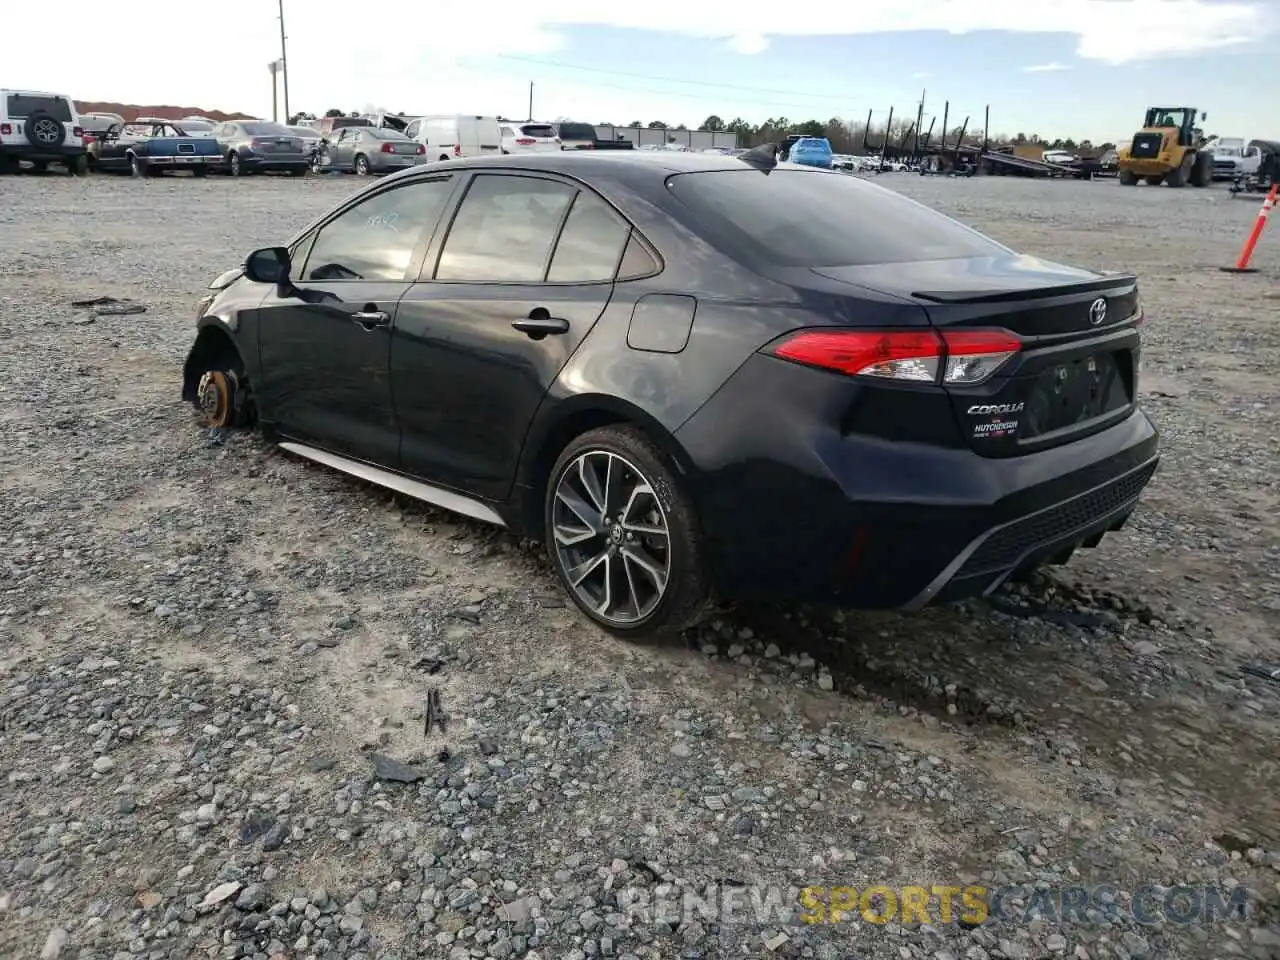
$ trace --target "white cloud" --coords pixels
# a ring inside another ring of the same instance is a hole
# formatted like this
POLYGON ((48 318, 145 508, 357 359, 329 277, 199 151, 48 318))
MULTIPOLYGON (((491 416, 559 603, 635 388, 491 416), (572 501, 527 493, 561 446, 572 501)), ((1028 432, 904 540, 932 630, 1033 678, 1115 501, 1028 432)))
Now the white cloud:
POLYGON ((756 55, 764 52, 769 46, 769 39, 759 34, 743 34, 732 37, 729 43, 730 49, 737 53, 748 56, 756 55))
POLYGON ((922 71, 911 74, 911 79, 925 79, 929 78, 932 74, 926 71, 922 71))
POLYGON ((1042 64, 1028 66, 1021 68, 1021 72, 1028 73, 1038 73, 1067 71, 1073 69, 1068 65, 1056 62, 1051 62, 1042 64))
MULTIPOLYGON (((593 0, 453 0, 378 8, 336 0, 285 0, 289 37, 290 106, 295 109, 357 108, 371 100, 412 112, 501 112, 520 117, 527 111, 529 79, 535 80, 534 109, 539 116, 568 115, 591 121, 678 120, 695 123, 712 110, 723 116, 857 114, 871 106, 915 99, 911 91, 860 88, 855 102, 814 94, 812 105, 805 98, 645 81, 643 75, 681 77, 683 64, 664 59, 654 37, 637 37, 634 57, 610 61, 620 70, 639 75, 632 79, 489 59, 498 54, 551 58, 564 49, 563 29, 586 26, 626 28, 702 38, 747 54, 763 52, 774 38, 933 30, 959 34, 982 30, 1074 36, 1079 58, 1117 64, 1165 56, 1210 51, 1265 35, 1276 26, 1275 0, 1056 0, 1052 3, 974 3, 970 0, 864 0, 860 3, 743 3, 739 0, 646 0, 636 4, 593 0)), ((76 97, 270 113, 271 91, 267 63, 279 56, 279 29, 272 0, 229 0, 184 7, 180 18, 169 0, 133 0, 126 18, 111 4, 78 4, 75 35, 92 39, 93 57, 48 58, 39 44, 13 44, 5 53, 6 84, 64 91, 76 97)), ((59 12, 49 4, 10 3, 4 13, 5 35, 34 36, 58 26, 59 12)), ((753 80, 726 76, 725 83, 773 88, 805 85, 789 71, 786 81, 770 71, 753 80)))

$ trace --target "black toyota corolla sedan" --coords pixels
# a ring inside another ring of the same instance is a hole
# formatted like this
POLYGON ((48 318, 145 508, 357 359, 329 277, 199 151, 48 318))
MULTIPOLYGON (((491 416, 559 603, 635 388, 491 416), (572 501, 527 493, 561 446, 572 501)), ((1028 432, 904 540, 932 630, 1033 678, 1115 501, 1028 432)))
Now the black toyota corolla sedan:
POLYGON ((1024 256, 899 194, 848 175, 776 163, 771 150, 755 150, 739 158, 663 152, 561 152, 434 163, 397 174, 348 199, 281 246, 258 250, 213 283, 201 306, 182 391, 210 427, 258 426, 285 450, 430 503, 544 541, 565 590, 588 617, 618 635, 637 637, 691 625, 715 600, 805 600, 903 610, 990 592, 1012 575, 1064 559, 1125 523, 1158 464, 1158 433, 1136 402, 1142 309, 1134 276, 1095 273, 1024 256))

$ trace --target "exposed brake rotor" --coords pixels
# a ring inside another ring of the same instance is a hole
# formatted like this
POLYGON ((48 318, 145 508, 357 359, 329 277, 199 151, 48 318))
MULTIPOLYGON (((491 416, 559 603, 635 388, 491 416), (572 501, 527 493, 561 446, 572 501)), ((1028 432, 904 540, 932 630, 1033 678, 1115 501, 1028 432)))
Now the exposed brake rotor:
POLYGON ((202 425, 209 428, 221 429, 229 427, 233 419, 237 392, 239 388, 238 380, 234 372, 213 370, 205 373, 200 380, 197 391, 197 402, 200 412, 202 425))

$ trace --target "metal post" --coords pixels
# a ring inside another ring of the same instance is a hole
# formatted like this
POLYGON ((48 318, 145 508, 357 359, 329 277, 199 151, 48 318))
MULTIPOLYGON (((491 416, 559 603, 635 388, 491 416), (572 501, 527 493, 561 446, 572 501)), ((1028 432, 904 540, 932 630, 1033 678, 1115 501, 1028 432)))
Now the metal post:
POLYGON ((286 124, 290 118, 287 58, 286 36, 283 7, 283 0, 278 0, 280 27, 281 53, 281 70, 283 77, 283 102, 286 124))
POLYGON ((534 82, 531 81, 529 85, 528 119, 531 123, 533 119, 533 106, 534 86, 534 82))

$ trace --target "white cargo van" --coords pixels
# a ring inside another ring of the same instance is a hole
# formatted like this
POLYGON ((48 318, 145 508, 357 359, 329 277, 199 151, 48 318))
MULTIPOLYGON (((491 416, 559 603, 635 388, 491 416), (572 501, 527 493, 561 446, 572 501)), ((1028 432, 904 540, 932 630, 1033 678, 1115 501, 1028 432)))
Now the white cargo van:
POLYGON ((432 161, 501 154, 501 134, 497 118, 493 117, 458 115, 427 116, 414 119, 405 129, 405 135, 425 146, 427 155, 432 161))

